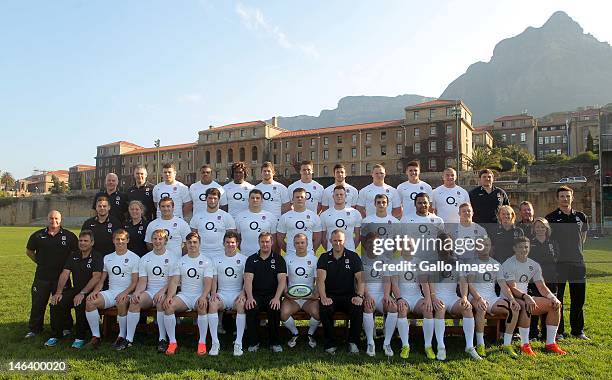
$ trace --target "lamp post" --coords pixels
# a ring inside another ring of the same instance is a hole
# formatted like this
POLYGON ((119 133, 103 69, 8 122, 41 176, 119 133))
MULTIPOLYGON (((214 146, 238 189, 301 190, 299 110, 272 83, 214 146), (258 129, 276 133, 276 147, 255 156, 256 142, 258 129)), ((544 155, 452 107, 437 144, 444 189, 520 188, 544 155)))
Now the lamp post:
POLYGON ((458 100, 452 110, 452 114, 455 116, 456 126, 456 145, 457 155, 456 159, 457 171, 457 177, 459 176, 459 172, 461 169, 460 146, 461 142, 460 137, 460 126, 461 108, 459 104, 458 100))
POLYGON ((159 183, 160 181, 160 175, 159 177, 160 169, 160 139, 158 139, 154 141, 154 147, 157 148, 156 176, 156 182, 159 183))

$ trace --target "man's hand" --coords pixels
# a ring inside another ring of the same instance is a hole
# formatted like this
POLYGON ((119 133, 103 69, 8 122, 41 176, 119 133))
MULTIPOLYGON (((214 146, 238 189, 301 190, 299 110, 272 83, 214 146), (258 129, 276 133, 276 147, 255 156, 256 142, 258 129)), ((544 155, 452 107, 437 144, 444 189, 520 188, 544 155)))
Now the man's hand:
POLYGON ((279 297, 275 297, 271 299, 270 303, 269 303, 272 310, 280 310, 280 299, 279 297))
POLYGON ((382 301, 383 305, 388 305, 386 306, 392 305, 396 305, 395 299, 394 301, 390 296, 391 295, 385 294, 383 297, 382 301))
POLYGON ((51 298, 50 302, 52 306, 53 305, 56 305, 61 301, 62 297, 62 293, 55 293, 51 298))
POLYGON ((99 295, 99 292, 92 292, 87 296, 87 300, 91 302, 91 301, 95 301, 99 295))
POLYGON ((521 307, 519 303, 514 299, 513 298, 510 302, 510 307, 513 311, 518 312, 520 311, 521 307))
POLYGON ((398 300, 397 299, 398 312, 404 313, 403 312, 408 310, 408 304, 406 300, 402 299, 398 300))
POLYGON ((327 297, 321 297, 321 299, 320 300, 322 305, 327 306, 332 305, 333 301, 331 298, 327 297))
POLYGON ((256 305, 257 304, 254 298, 247 298, 246 305, 246 309, 249 310, 253 309, 256 305))
POLYGON ((208 298, 203 295, 202 295, 197 299, 196 304, 196 308, 199 309, 201 308, 202 309, 206 310, 208 306, 208 298))
POLYGON ((431 313, 433 312, 433 304, 431 299, 424 299, 423 306, 424 311, 431 313))
POLYGON ((162 308, 165 310, 167 310, 172 306, 173 302, 173 297, 167 297, 164 301, 162 308))
MULTIPOLYGON (((140 302, 140 298, 142 293, 134 293, 131 298, 131 301, 129 301, 133 304, 138 304, 140 302)), ((118 295, 117 300, 119 297, 118 295)))
POLYGON ((551 301, 551 305, 555 311, 561 307, 561 302, 557 299, 558 298, 554 296, 548 299, 551 301))
POLYGON ((434 297, 432 300, 433 309, 437 311, 442 310, 445 308, 445 304, 439 299, 434 297))
POLYGON ((473 307, 472 306, 468 300, 466 296, 460 298, 460 304, 465 310, 469 310, 473 307))
MULTIPOLYGON (((368 296, 365 297, 365 301, 363 298, 362 300, 364 307, 372 309, 375 307, 375 302, 373 298, 368 295, 368 296)), ((355 302, 352 303, 355 304, 355 302)), ((355 298, 354 296, 353 298, 355 298)))
POLYGON ((526 307, 526 311, 531 314, 534 310, 536 306, 536 303, 534 299, 529 295, 525 294, 523 299, 525 303, 526 307))
POLYGON ((73 303, 75 307, 80 305, 83 301, 85 297, 84 294, 80 293, 78 293, 73 299, 73 303))
POLYGON ((476 304, 476 308, 486 312, 488 308, 488 303, 484 298, 480 297, 475 303, 476 304))
POLYGON ((363 298, 358 296, 353 296, 351 300, 352 304, 356 305, 357 306, 361 306, 363 304, 364 300, 363 298))
POLYGON ((165 292, 161 290, 154 295, 153 300, 154 305, 156 305, 160 303, 163 303, 165 296, 165 292))

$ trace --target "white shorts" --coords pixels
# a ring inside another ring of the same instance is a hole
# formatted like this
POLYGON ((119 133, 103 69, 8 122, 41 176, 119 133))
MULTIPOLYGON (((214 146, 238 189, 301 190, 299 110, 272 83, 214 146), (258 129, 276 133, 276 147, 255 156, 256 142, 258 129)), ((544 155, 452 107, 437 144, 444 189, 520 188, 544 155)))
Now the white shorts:
POLYGON ((116 306, 116 302, 115 298, 122 292, 117 291, 105 290, 100 292, 104 300, 104 308, 107 309, 116 306))
POLYGON ((223 303, 225 310, 229 310, 234 308, 234 303, 241 291, 223 291, 217 293, 220 299, 223 303))
POLYGON ((369 295, 375 302, 375 310, 381 313, 384 313, 382 301, 384 296, 382 293, 369 293, 369 295))
MULTIPOLYGON (((160 288, 158 289, 148 289, 144 291, 151 299, 152 300, 154 301, 154 298, 157 293, 162 289, 160 288)), ((153 302, 154 307, 155 306, 155 302, 153 302)))
MULTIPOLYGON (((483 295, 480 296, 488 302, 487 313, 491 313, 493 305, 499 300, 501 299, 501 300, 505 299, 505 298, 495 295, 481 296, 483 295)), ((473 297, 470 296, 470 301, 473 301, 473 297)))
POLYGON ((439 299, 443 302, 446 308, 446 312, 450 313, 450 311, 455 304, 460 298, 453 294, 438 294, 437 297, 439 299))
POLYGON ((415 308, 417 304, 423 297, 419 295, 417 296, 402 297, 407 302, 410 309, 410 312, 414 312, 415 308))
POLYGON ((193 294, 181 292, 176 295, 176 297, 177 297, 183 301, 188 308, 188 310, 195 310, 195 305, 198 299, 201 295, 196 293, 193 294))

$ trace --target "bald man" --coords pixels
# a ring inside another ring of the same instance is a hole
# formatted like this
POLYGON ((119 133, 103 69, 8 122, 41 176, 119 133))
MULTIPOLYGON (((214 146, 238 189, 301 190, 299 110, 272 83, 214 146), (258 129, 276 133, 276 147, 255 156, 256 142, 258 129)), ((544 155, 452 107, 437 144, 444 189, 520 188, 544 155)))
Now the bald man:
POLYGON ((105 189, 97 193, 94 198, 92 209, 95 210, 98 198, 102 196, 107 197, 109 201, 110 210, 109 214, 119 220, 122 225, 125 221, 128 210, 128 197, 126 194, 119 192, 118 185, 119 187, 119 181, 118 176, 114 173, 107 173, 105 180, 105 189))
MULTIPOLYGON (((56 210, 51 210, 48 215, 46 227, 35 232, 30 236, 26 246, 26 255, 37 265, 31 290, 32 302, 28 327, 29 331, 24 338, 31 338, 42 331, 46 306, 50 297, 56 289, 58 280, 64 265, 71 252, 78 251, 78 239, 75 234, 61 226, 62 215, 56 210)), ((55 306, 51 306, 49 311, 53 314, 58 311, 55 306)))

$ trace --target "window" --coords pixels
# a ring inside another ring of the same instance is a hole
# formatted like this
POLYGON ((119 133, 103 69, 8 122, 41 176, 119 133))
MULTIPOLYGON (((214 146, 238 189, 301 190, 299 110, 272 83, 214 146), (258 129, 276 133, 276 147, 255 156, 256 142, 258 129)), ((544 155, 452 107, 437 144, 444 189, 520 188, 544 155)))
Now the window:
POLYGON ((453 141, 451 140, 447 140, 446 143, 446 151, 452 151, 453 149, 453 141))
POLYGON ((286 169, 284 169, 284 175, 285 177, 289 177, 289 171, 286 167, 286 169))
POLYGON ((342 149, 337 149, 337 159, 341 160, 342 158, 342 149))
POLYGON ((215 178, 219 178, 219 173, 220 173, 217 169, 215 172, 215 178))
POLYGON ((256 162, 257 160, 258 162, 258 150, 256 146, 253 146, 252 149, 252 161, 256 162))
POLYGON ((413 114, 413 119, 415 120, 419 120, 419 111, 414 111, 413 114))
POLYGON ((246 132, 244 131, 246 130, 242 129, 240 131, 240 137, 245 137, 246 132))
POLYGON ((453 131, 453 129, 452 125, 448 124, 446 126, 446 135, 451 135, 453 131))
POLYGON ((233 163, 233 149, 229 148, 231 149, 228 149, 227 158, 227 162, 229 163, 233 163))
POLYGON ((367 157, 371 156, 371 146, 370 148, 369 146, 365 148, 365 156, 367 157))
POLYGON ((288 163, 289 163, 291 158, 290 153, 286 153, 285 157, 285 161, 288 163))
POLYGON ((216 153, 216 163, 221 163, 222 161, 222 157, 221 150, 217 150, 216 153))
POLYGON ((435 116, 436 112, 435 111, 437 110, 433 109, 430 109, 429 112, 429 118, 433 119, 435 116))
POLYGON ((220 131, 218 134, 217 132, 217 140, 221 140, 222 133, 221 135, 220 131))
POLYGON ((417 143, 414 143, 413 153, 415 154, 419 154, 421 151, 421 146, 420 142, 415 142, 417 143))
POLYGON ((538 137, 538 144, 541 145, 543 144, 543 140, 544 140, 542 136, 538 137))
POLYGON ((366 143, 370 143, 372 138, 372 134, 370 133, 366 133, 365 140, 366 143))
POLYGON ((397 141, 401 141, 403 138, 403 132, 402 130, 398 130, 397 132, 396 130, 396 137, 397 141))
POLYGON ((210 151, 206 151, 205 154, 205 162, 206 164, 210 164, 211 162, 211 156, 210 151))
POLYGON ((297 153, 297 161, 300 162, 302 161, 302 153, 303 152, 299 151, 297 153))
POLYGON ((454 107, 447 107, 446 110, 446 115, 447 117, 454 116, 454 107))
POLYGON ((449 157, 447 158, 446 159, 446 167, 455 167, 456 165, 456 159, 454 158, 449 157))
POLYGON ((543 151, 538 151, 538 157, 539 159, 543 159, 544 153, 543 151))
POLYGON ((297 143, 297 147, 300 148, 302 147, 302 140, 298 140, 297 143))
POLYGON ((387 152, 386 145, 381 145, 380 150, 381 157, 382 156, 386 156, 387 152))
POLYGON ((276 140, 274 143, 273 141, 273 149, 276 149, 274 150, 278 149, 278 146, 276 140))
POLYGON ((290 147, 290 143, 291 142, 287 141, 285 143, 285 149, 289 149, 290 147))
POLYGON ((325 149, 324 151, 323 149, 323 158, 324 160, 328 160, 329 158, 329 150, 325 149))
POLYGON ((323 166, 323 173, 324 175, 328 175, 329 173, 328 166, 323 166))
POLYGON ((526 142, 526 133, 524 132, 522 132, 520 136, 520 141, 522 142, 526 142))
POLYGON ((502 134, 501 136, 502 142, 506 142, 507 141, 506 134, 502 134))
POLYGON ((567 142, 567 136, 564 135, 562 138, 562 141, 565 145, 567 142))
POLYGON ((316 139, 312 138, 310 142, 310 146, 313 147, 316 145, 316 139))
POLYGON ((351 157, 357 157, 357 150, 356 148, 352 148, 351 151, 351 157))
POLYGON ((178 171, 182 170, 181 169, 181 162, 179 162, 178 165, 178 171))
POLYGON ((436 136, 437 134, 437 127, 435 126, 431 126, 429 130, 430 133, 428 134, 431 136, 436 136))
POLYGON ((516 135, 517 134, 513 133, 512 132, 510 142, 513 143, 516 141, 516 135))
POLYGON ((251 168, 251 178, 255 179, 256 177, 255 169, 253 168, 251 168))
POLYGON ((414 135, 415 137, 419 137, 420 135, 420 128, 416 127, 414 130, 414 135))
POLYGON ((343 141, 342 136, 337 136, 337 142, 338 144, 342 144, 343 141))
POLYGON ((243 147, 242 146, 239 150, 239 160, 241 161, 245 161, 246 159, 245 148, 243 147))
POLYGON ((403 153, 403 145, 399 144, 397 144, 396 147, 396 152, 398 155, 402 155, 403 153))
POLYGON ((433 153, 437 151, 437 142, 435 141, 430 141, 429 144, 429 152, 431 152, 433 153))
POLYGON ((316 153, 315 151, 311 151, 310 154, 310 160, 315 160, 316 158, 316 153))
POLYGON ((279 164, 278 159, 278 158, 277 154, 273 154, 273 163, 275 164, 279 164))
POLYGON ((206 134, 206 141, 209 141, 210 139, 210 134, 206 134))
POLYGON ((256 136, 257 134, 257 132, 256 128, 253 128, 252 131, 252 136, 256 136))
POLYGON ((474 141, 477 143, 481 143, 482 141, 482 136, 478 135, 474 136, 474 141))
POLYGON ((188 161, 188 170, 191 170, 192 168, 192 162, 190 161, 188 161))
POLYGON ((386 131, 382 131, 381 133, 380 131, 380 140, 382 141, 386 140, 386 135, 387 137, 386 131))
POLYGON ((356 144, 357 142, 357 136, 356 134, 352 134, 351 139, 352 137, 352 144, 356 144))
POLYGON ((165 153, 162 153, 161 155, 161 159, 162 161, 165 160, 165 156, 166 158, 165 153))
POLYGON ((228 133, 228 138, 231 139, 232 139, 233 135, 233 133, 234 132, 230 131, 228 133))
POLYGON ((429 169, 434 170, 437 168, 437 164, 436 159, 432 158, 430 159, 429 160, 429 169))
POLYGON ((356 166, 356 164, 351 164, 351 174, 354 175, 357 173, 356 166))
POLYGON ((329 143, 329 139, 328 137, 324 137, 323 141, 323 145, 327 146, 329 143))
POLYGON ((178 159, 181 159, 182 157, 182 153, 180 152, 178 152, 178 159))
POLYGON ((549 136, 545 136, 544 139, 544 144, 549 144, 550 142, 550 138, 549 136))
POLYGON ((372 167, 371 163, 367 163, 366 166, 366 172, 369 172, 367 173, 371 172, 371 165, 372 167))

